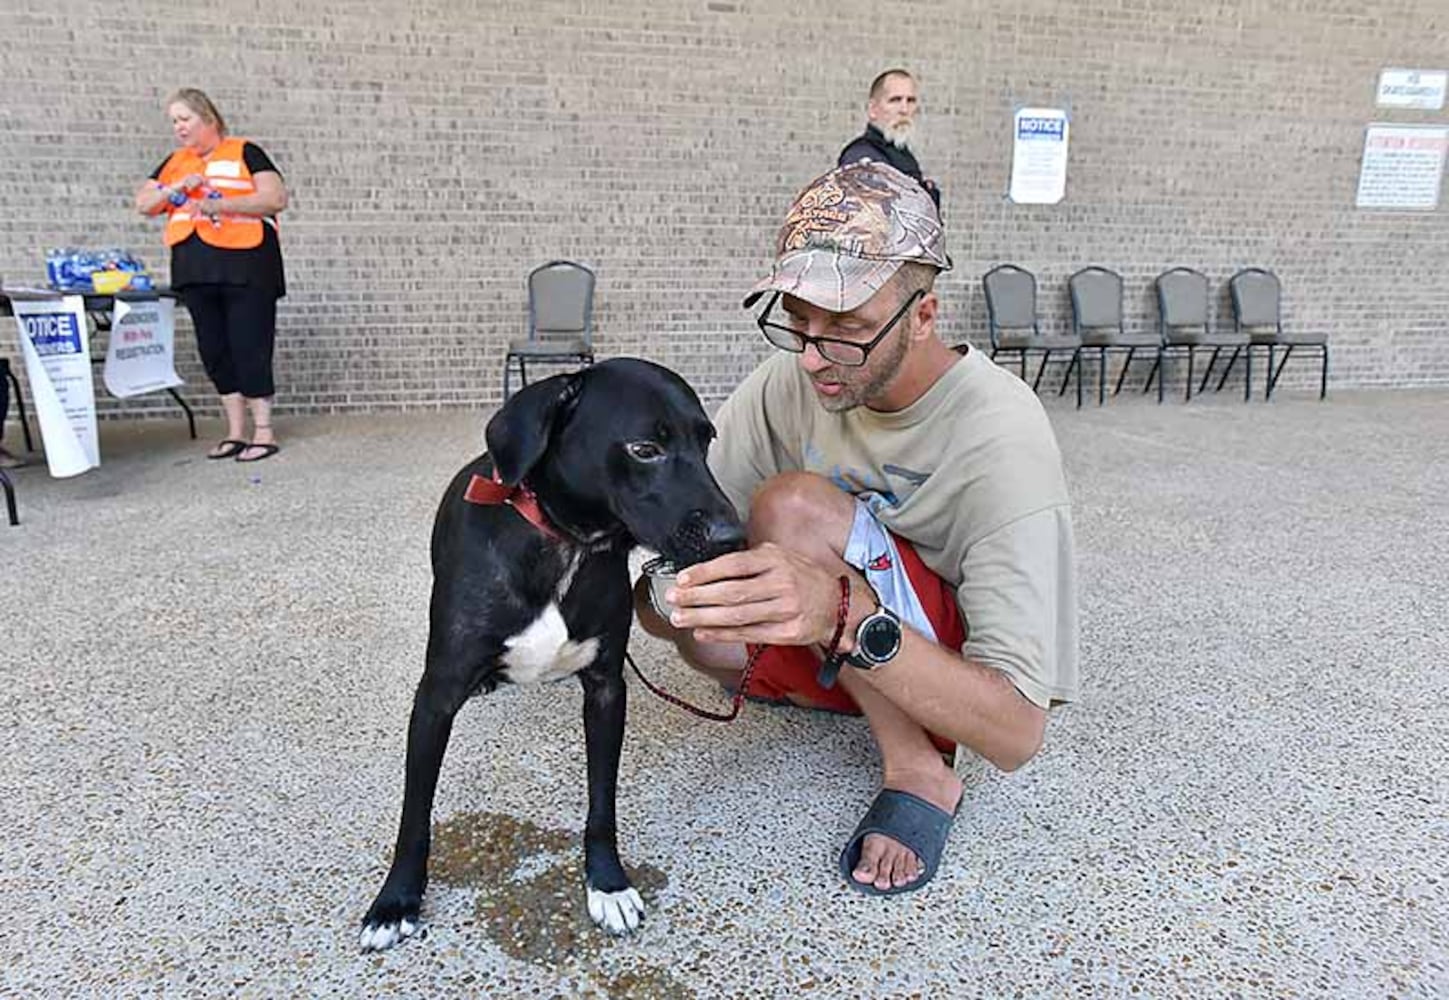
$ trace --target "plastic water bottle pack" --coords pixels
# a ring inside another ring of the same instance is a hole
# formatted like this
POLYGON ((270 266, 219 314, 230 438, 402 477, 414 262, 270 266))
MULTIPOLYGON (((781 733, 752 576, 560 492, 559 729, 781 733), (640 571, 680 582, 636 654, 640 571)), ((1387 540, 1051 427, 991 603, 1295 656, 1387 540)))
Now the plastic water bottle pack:
POLYGON ((153 285, 144 264, 128 251, 116 247, 97 251, 67 247, 50 250, 46 256, 47 281, 51 287, 59 291, 108 294, 125 289, 136 291, 152 290, 153 285))

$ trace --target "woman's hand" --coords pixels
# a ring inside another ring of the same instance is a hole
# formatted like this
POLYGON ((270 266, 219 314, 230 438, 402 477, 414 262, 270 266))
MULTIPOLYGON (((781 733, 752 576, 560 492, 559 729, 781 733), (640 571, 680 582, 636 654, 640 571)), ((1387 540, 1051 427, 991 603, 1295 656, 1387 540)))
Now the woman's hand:
POLYGON ((756 548, 729 554, 683 570, 666 598, 677 607, 670 620, 674 627, 692 629, 699 642, 746 643, 798 646, 828 643, 836 631, 840 592, 836 576, 818 564, 771 542, 756 548))
POLYGON ((204 185, 205 179, 201 174, 192 173, 183 178, 177 186, 179 190, 190 192, 204 185))

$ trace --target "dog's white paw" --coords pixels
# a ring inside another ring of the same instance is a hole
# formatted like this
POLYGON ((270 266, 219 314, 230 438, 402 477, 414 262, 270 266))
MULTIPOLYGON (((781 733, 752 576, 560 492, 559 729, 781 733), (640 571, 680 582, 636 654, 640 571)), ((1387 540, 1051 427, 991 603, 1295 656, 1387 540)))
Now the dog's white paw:
POLYGON ((586 886, 588 912, 594 923, 611 934, 620 935, 631 933, 639 927, 644 917, 645 907, 640 894, 632 887, 616 892, 605 892, 586 886))
POLYGON ((420 926, 418 922, 405 918, 396 922, 371 923, 364 925, 359 938, 359 945, 363 951, 381 951, 392 947, 401 941, 416 934, 420 926))

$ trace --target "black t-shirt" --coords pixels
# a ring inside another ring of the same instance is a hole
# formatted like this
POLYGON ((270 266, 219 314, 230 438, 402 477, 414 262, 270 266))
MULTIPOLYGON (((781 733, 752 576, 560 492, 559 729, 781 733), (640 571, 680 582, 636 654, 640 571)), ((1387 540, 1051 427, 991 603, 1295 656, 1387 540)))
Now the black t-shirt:
POLYGON ((850 142, 839 155, 837 166, 842 166, 865 159, 885 162, 919 182, 934 201, 938 210, 942 207, 939 189, 933 184, 928 185, 924 182, 921 168, 913 153, 908 149, 891 144, 874 124, 869 124, 865 133, 850 142))
MULTIPOLYGON (((263 241, 256 248, 237 250, 215 247, 206 243, 194 232, 180 243, 171 248, 171 287, 179 290, 188 286, 210 284, 255 286, 273 291, 278 298, 285 296, 285 276, 279 240, 274 225, 263 223, 263 241)), ((252 175, 266 171, 280 173, 271 159, 260 147, 249 141, 243 144, 243 160, 252 175)), ((170 156, 149 175, 157 180, 170 156)))

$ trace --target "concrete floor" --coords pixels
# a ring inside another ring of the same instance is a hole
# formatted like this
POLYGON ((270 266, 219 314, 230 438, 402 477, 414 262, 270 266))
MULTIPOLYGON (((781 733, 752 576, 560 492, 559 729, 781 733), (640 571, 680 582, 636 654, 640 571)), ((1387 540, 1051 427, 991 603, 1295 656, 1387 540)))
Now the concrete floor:
MULTIPOLYGON (((1336 393, 1329 401, 1114 403, 1103 410, 1052 407, 1075 495, 1082 603, 1083 700, 1054 714, 1043 753, 1019 773, 974 780, 936 882, 914 896, 869 900, 842 886, 833 858, 871 797, 879 774, 862 721, 751 705, 733 726, 701 723, 634 687, 620 794, 621 845, 652 910, 636 940, 608 941, 584 925, 577 867, 585 794, 577 686, 500 691, 461 715, 442 777, 428 936, 379 956, 357 952, 357 924, 384 874, 399 811, 406 714, 425 648, 430 516, 448 476, 480 447, 482 413, 281 421, 286 451, 259 466, 205 462, 178 422, 103 426, 103 467, 67 482, 32 467, 18 474, 23 526, 0 529, 4 690, 0 690, 0 895, 7 907, 0 994, 18 996, 481 996, 485 997, 1449 996, 1449 406, 1446 393, 1336 393)), ((641 637, 642 665, 672 688, 707 702, 714 692, 641 637)))

